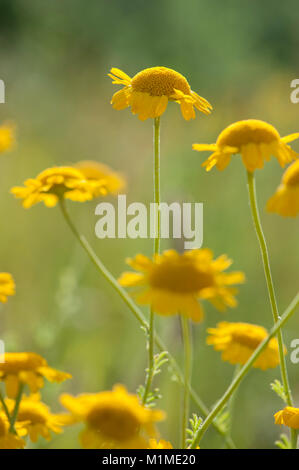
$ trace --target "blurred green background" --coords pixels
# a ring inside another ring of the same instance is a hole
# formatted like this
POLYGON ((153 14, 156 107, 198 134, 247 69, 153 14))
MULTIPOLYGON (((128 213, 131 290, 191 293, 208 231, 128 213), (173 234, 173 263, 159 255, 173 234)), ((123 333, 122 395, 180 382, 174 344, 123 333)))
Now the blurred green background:
MULTIPOLYGON (((1 79, 6 83, 6 104, 0 104, 0 121, 13 120, 17 126, 17 148, 11 153, 1 157, 0 187, 1 239, 0 249, 1 271, 10 271, 16 279, 17 295, 1 308, 0 335, 9 351, 34 351, 43 354, 52 366, 73 373, 73 379, 61 385, 47 385, 43 392, 44 400, 56 411, 60 410, 58 396, 63 390, 71 393, 94 392, 110 388, 114 383, 123 382, 132 393, 143 380, 146 357, 144 334, 128 309, 90 263, 66 226, 58 208, 48 209, 40 204, 27 212, 9 193, 9 189, 50 166, 72 163, 84 159, 94 159, 108 164, 125 175, 128 181, 128 201, 152 202, 152 123, 140 121, 127 110, 119 112, 112 109, 109 99, 117 89, 106 75, 111 67, 119 67, 131 76, 146 67, 162 65, 175 69, 187 77, 193 89, 213 103, 214 111, 209 118, 199 113, 193 122, 184 121, 176 104, 170 104, 162 119, 161 154, 162 197, 164 201, 204 202, 204 246, 212 248, 216 256, 226 252, 234 261, 233 268, 246 272, 247 282, 240 289, 239 306, 223 315, 207 304, 204 323, 193 326, 194 352, 193 385, 209 407, 220 397, 231 380, 234 370, 230 364, 221 362, 219 353, 205 345, 206 329, 221 320, 254 322, 270 328, 272 319, 257 241, 250 217, 247 195, 245 169, 237 157, 224 173, 215 170, 208 174, 199 165, 207 155, 191 152, 192 142, 212 143, 223 128, 235 120, 253 118, 269 121, 284 135, 299 130, 299 106, 290 102, 290 83, 298 73, 298 2, 235 0, 213 2, 206 0, 109 0, 71 0, 44 2, 36 0, 0 0, 1 79)), ((279 183, 283 171, 273 158, 263 171, 256 171, 258 196, 264 228, 268 241, 279 306, 282 312, 298 289, 298 220, 290 220, 264 212, 265 203, 279 183)), ((281 430, 274 425, 273 414, 283 405, 270 388, 270 382, 279 377, 279 369, 264 372, 253 369, 242 384, 237 395, 233 420, 233 436, 238 446, 254 448, 272 447, 281 430)), ((125 268, 125 258, 140 252, 151 254, 152 240, 98 240, 93 232, 96 220, 94 210, 99 200, 83 204, 69 202, 69 208, 77 225, 86 235, 98 254, 117 277, 125 268)), ((169 419, 160 426, 162 436, 177 446, 179 442, 179 414, 181 391, 165 369, 156 382, 164 395, 158 406, 166 410, 169 419)), ((173 354, 182 362, 181 336, 177 318, 160 318, 157 326, 173 354)), ((38 448, 77 448, 79 426, 48 442, 39 440, 38 448)), ((299 405, 299 365, 292 364, 288 353, 287 360, 295 402, 299 405)), ((285 328, 286 345, 299 336, 299 311, 285 328)), ((212 428, 201 443, 203 448, 222 447, 222 441, 212 428)), ((182 245, 169 240, 163 242, 163 248, 174 247, 181 250, 182 245)), ((292 148, 299 150, 296 141, 292 148)))

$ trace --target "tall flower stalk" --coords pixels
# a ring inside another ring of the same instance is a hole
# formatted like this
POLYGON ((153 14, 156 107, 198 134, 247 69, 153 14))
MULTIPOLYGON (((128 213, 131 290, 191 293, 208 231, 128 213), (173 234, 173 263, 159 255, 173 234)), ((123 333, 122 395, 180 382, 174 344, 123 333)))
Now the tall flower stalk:
MULTIPOLYGON (((247 171, 247 175, 249 199, 254 225, 256 231, 262 257, 268 292, 270 301, 274 324, 277 323, 280 317, 277 304, 274 286, 271 271, 269 255, 266 240, 263 231, 260 219, 256 195, 255 178, 253 172, 247 171)), ((283 334, 281 329, 278 329, 277 336, 279 348, 280 364, 281 376, 285 395, 288 406, 293 406, 293 401, 289 381, 285 357, 284 353, 283 334)), ((292 448, 296 448, 297 442, 297 432, 291 428, 291 442, 292 448)))
MULTIPOLYGON (((159 208, 160 200, 160 117, 154 118, 153 131, 153 141, 154 153, 153 151, 154 163, 153 179, 154 183, 154 201, 156 209, 155 213, 156 217, 155 222, 154 254, 155 255, 159 254, 160 250, 161 224, 161 217, 159 208)), ((150 390, 154 375, 154 352, 155 330, 155 313, 151 307, 150 312, 148 339, 148 365, 146 381, 143 397, 143 404, 146 404, 148 395, 150 390)))

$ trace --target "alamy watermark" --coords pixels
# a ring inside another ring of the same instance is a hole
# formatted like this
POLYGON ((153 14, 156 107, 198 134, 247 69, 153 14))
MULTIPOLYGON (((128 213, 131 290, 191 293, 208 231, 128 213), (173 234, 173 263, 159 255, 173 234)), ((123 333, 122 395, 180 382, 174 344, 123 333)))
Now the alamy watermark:
POLYGON ((182 203, 174 202, 170 204, 163 202, 159 204, 155 203, 149 203, 149 212, 146 205, 140 202, 133 202, 127 206, 126 195, 119 195, 117 203, 117 211, 112 203, 106 202, 99 203, 96 207, 95 212, 101 218, 96 222, 95 229, 95 233, 97 237, 101 239, 108 238, 129 238, 133 239, 142 238, 153 238, 157 237, 158 217, 160 214, 160 229, 161 239, 167 239, 172 238, 177 239, 184 238, 184 248, 189 249, 200 248, 203 243, 203 203, 182 203))
POLYGON ((3 340, 0 340, 0 363, 4 363, 5 361, 5 345, 3 340))
POLYGON ((5 86, 4 81, 0 79, 0 103, 5 103, 5 86))
POLYGON ((295 104, 299 103, 299 79, 295 79, 291 81, 290 87, 295 89, 291 92, 290 97, 290 101, 294 104, 295 104))

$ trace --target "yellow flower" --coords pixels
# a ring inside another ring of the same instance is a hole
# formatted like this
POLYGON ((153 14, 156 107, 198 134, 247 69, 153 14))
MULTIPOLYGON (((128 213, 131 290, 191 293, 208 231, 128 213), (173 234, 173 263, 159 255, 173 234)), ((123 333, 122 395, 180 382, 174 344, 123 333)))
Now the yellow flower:
POLYGON ((274 212, 284 216, 296 217, 299 213, 299 160, 298 160, 288 167, 283 176, 281 183, 276 192, 268 201, 267 206, 267 210, 270 212, 274 212))
MULTIPOLYGON (((52 414, 48 406, 40 401, 39 395, 34 395, 27 397, 23 396, 19 406, 17 418, 17 422, 20 422, 25 430, 26 434, 28 434, 32 442, 36 442, 40 435, 47 440, 51 440, 51 431, 57 434, 61 433, 64 422, 64 415, 52 414)), ((6 402, 9 412, 12 413, 15 405, 15 400, 6 400, 6 402)))
POLYGON ((239 121, 230 125, 221 132, 215 144, 193 144, 193 149, 199 151, 213 151, 212 155, 202 164, 209 172, 216 164, 217 170, 224 170, 230 162, 232 154, 241 154, 243 162, 247 170, 250 172, 264 167, 264 161, 268 161, 273 154, 278 160, 279 164, 283 167, 288 163, 297 158, 297 153, 291 149, 288 143, 299 138, 299 133, 292 134, 281 138, 277 130, 271 125, 263 121, 252 119, 239 121))
POLYGON ((4 303, 7 302, 7 296, 11 296, 15 294, 15 284, 13 279, 10 273, 3 272, 1 273, 0 274, 0 302, 4 303))
MULTIPOLYGON (((9 428, 10 426, 7 418, 3 411, 0 411, 0 449, 19 449, 24 448, 25 445, 25 441, 20 437, 19 436, 9 432, 9 428)), ((15 427, 19 430, 19 426, 15 427)), ((21 432, 20 434, 25 434, 21 432)))
POLYGON ((274 415, 275 420, 275 424, 288 426, 289 427, 295 429, 299 429, 299 408, 291 407, 292 406, 288 406, 281 410, 274 415))
POLYGON ((165 67, 151 67, 143 70, 131 78, 121 70, 113 67, 109 75, 112 79, 114 84, 122 85, 125 87, 113 95, 111 103, 115 109, 121 110, 131 106, 131 110, 133 114, 138 114, 139 120, 145 120, 148 118, 156 118, 162 115, 165 111, 169 101, 174 101, 180 104, 183 117, 187 120, 194 119, 195 115, 194 107, 205 114, 210 114, 212 107, 209 102, 190 89, 189 83, 184 76, 173 70, 165 67))
POLYGON ((8 150, 11 150, 13 146, 15 138, 14 137, 14 127, 11 125, 5 124, 1 126, 0 127, 0 153, 4 152, 8 150))
POLYGON ((84 176, 93 190, 93 196, 96 197, 101 196, 105 194, 118 194, 125 186, 125 181, 123 177, 119 174, 115 172, 108 166, 98 162, 94 161, 79 161, 74 167, 78 169, 84 176), (99 186, 99 181, 101 183, 99 186))
POLYGON ((173 447, 170 442, 166 441, 162 439, 158 441, 155 439, 150 439, 149 442, 149 447, 146 448, 149 449, 173 449, 173 447))
POLYGON ((29 179, 25 181, 25 187, 13 187, 10 192, 18 198, 23 199, 23 207, 28 208, 42 201, 48 207, 55 207, 61 197, 75 201, 82 202, 93 199, 96 188, 99 194, 102 187, 102 194, 106 193, 103 180, 90 184, 86 179, 83 173, 78 169, 71 167, 62 167, 49 168, 45 170, 34 179, 29 179))
POLYGON ((9 398, 16 398, 20 384, 28 384, 31 392, 36 393, 44 384, 44 378, 51 382, 57 382, 59 383, 67 379, 72 378, 70 374, 59 371, 48 366, 47 362, 44 358, 37 354, 32 352, 24 352, 20 353, 4 353, 4 362, 0 364, 0 381, 4 381, 6 386, 6 393, 9 398))
POLYGON ((81 443, 83 448, 98 449, 127 449, 146 448, 147 438, 155 436, 156 432, 154 427, 154 423, 163 419, 165 414, 158 410, 153 410, 146 408, 140 404, 136 395, 129 394, 124 386, 120 385, 115 385, 112 391, 106 391, 95 394, 83 394, 76 397, 65 394, 61 396, 61 402, 72 414, 77 421, 82 421, 86 423, 86 427, 81 436, 81 443))
MULTIPOLYGON (((216 328, 210 328, 206 331, 211 335, 207 337, 207 344, 212 345, 216 351, 222 351, 222 360, 230 362, 232 364, 239 364, 244 365, 258 346, 268 335, 267 330, 261 326, 245 323, 239 323, 219 322, 216 328)), ((264 370, 276 367, 279 363, 279 352, 278 343, 276 338, 272 338, 264 350, 252 366, 264 370)))
POLYGON ((242 272, 223 273, 232 263, 225 254, 213 260, 213 252, 208 249, 197 249, 180 254, 173 250, 169 250, 160 255, 155 255, 153 261, 140 253, 133 259, 128 259, 127 263, 138 272, 124 272, 118 282, 124 287, 137 287, 137 291, 133 294, 139 304, 150 304, 154 312, 163 315, 172 315, 180 313, 190 318, 194 321, 200 321, 204 315, 197 299, 207 299, 219 310, 225 310, 227 306, 233 307, 237 304, 234 296, 238 291, 230 285, 244 282, 244 276, 242 272))

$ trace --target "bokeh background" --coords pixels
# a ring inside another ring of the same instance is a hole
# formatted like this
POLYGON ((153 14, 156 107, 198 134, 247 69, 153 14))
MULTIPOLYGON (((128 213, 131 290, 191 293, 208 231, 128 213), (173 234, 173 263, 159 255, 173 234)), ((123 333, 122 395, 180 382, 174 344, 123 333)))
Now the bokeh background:
MULTIPOLYGON (((224 173, 215 170, 208 174, 199 166, 205 156, 191 151, 192 142, 214 142, 219 132, 233 121, 246 118, 260 118, 275 124, 282 136, 299 130, 299 106, 290 102, 290 83, 298 74, 298 0, 280 1, 229 0, 214 2, 206 0, 135 0, 87 1, 71 0, 44 2, 33 0, 0 0, 1 77, 6 83, 6 104, 0 104, 0 121, 11 120, 17 124, 17 146, 13 152, 1 157, 0 186, 1 242, 0 247, 1 271, 11 271, 17 283, 17 295, 1 308, 0 335, 9 351, 33 350, 44 355, 52 366, 73 373, 73 379, 61 385, 47 385, 42 394, 55 412, 60 410, 58 399, 60 392, 94 392, 110 388, 116 382, 124 383, 133 393, 143 381, 146 358, 144 334, 128 309, 90 263, 66 226, 58 208, 48 209, 41 205, 26 211, 9 193, 10 188, 50 166, 72 163, 84 159, 94 159, 108 164, 125 175, 128 181, 128 201, 152 202, 152 122, 141 122, 127 110, 119 112, 112 109, 110 99, 116 88, 106 74, 113 65, 132 75, 144 68, 160 64, 184 73, 195 91, 212 102, 214 110, 211 116, 198 115, 193 122, 183 121, 178 105, 170 104, 162 120, 162 197, 164 201, 204 202, 204 246, 212 248, 217 256, 226 252, 234 261, 233 268, 245 271, 248 281, 240 289, 239 306, 223 315, 206 305, 205 321, 193 327, 194 352, 193 385, 209 407, 221 396, 235 372, 230 364, 221 362, 219 354, 205 344, 206 328, 222 320, 255 322, 270 328, 272 321, 258 245, 250 217, 247 195, 245 169, 237 157, 224 173)), ((263 171, 256 171, 258 196, 265 232, 268 240, 279 306, 282 312, 298 289, 298 220, 289 220, 264 212, 265 203, 279 183, 283 171, 273 158, 263 171)), ((270 388, 270 382, 280 377, 277 369, 265 372, 253 369, 242 384, 237 395, 233 420, 233 436, 238 446, 254 448, 273 447, 281 431, 274 424, 273 415, 282 405, 270 388)), ((98 240, 94 233, 96 218, 93 212, 98 201, 84 204, 69 202, 69 208, 77 225, 112 272, 117 276, 125 269, 125 258, 140 252, 151 254, 152 240, 98 240)), ((160 427, 162 436, 178 446, 181 391, 165 368, 156 383, 164 394, 158 405, 167 411, 168 419, 160 427)), ((182 361, 181 335, 177 318, 161 319, 157 322, 161 334, 178 360, 182 361)), ((79 425, 48 442, 39 440, 37 448, 78 448, 79 425)), ((295 402, 299 405, 299 365, 292 364, 288 353, 287 360, 295 402)), ((286 345, 299 336, 299 317, 297 313, 285 328, 286 345)), ((203 439, 202 448, 221 447, 223 442, 212 428, 203 439)), ((163 241, 163 248, 182 248, 182 243, 163 241)), ((296 141, 292 147, 299 150, 296 141)))

